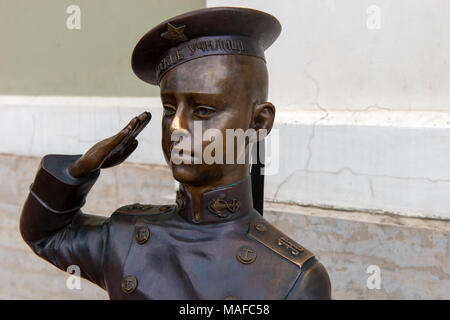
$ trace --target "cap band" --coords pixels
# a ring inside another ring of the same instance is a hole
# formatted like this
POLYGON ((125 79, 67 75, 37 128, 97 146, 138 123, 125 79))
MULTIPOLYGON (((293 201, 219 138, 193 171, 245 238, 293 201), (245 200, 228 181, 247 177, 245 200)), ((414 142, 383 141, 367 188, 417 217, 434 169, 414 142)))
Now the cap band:
POLYGON ((156 77, 158 80, 158 84, 164 74, 176 66, 183 63, 200 57, 212 55, 245 55, 259 57, 265 61, 264 52, 263 48, 253 39, 241 36, 211 36, 209 37, 201 37, 183 43, 166 51, 162 56, 156 68, 156 77))

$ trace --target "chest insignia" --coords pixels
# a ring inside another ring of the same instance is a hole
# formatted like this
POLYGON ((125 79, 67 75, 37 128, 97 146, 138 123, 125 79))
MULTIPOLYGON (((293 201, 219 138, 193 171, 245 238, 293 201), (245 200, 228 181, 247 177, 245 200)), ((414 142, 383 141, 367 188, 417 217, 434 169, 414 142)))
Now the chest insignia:
POLYGON ((236 256, 239 262, 243 263, 244 264, 249 264, 253 263, 256 259, 257 255, 255 250, 252 247, 248 246, 243 246, 238 249, 236 256))
POLYGON ((240 201, 236 199, 232 198, 233 199, 225 199, 225 194, 221 194, 220 196, 212 200, 209 204, 208 209, 214 214, 220 217, 226 218, 227 217, 231 214, 232 214, 236 213, 239 209, 241 205, 240 201))

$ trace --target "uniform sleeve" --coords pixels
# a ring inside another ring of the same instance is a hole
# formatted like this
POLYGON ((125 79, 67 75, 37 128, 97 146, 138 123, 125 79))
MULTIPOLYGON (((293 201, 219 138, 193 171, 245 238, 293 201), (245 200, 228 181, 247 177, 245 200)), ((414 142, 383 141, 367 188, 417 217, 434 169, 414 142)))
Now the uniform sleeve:
POLYGON ((104 288, 105 286, 102 269, 109 229, 109 219, 99 216, 83 214, 80 209, 84 204, 86 196, 99 176, 100 170, 81 178, 75 178, 70 175, 69 168, 79 156, 61 155, 47 155, 42 160, 38 171, 22 210, 20 221, 20 231, 24 240, 36 254, 64 271, 71 265, 75 265, 79 267, 83 278, 95 283, 104 288))
POLYGON ((331 283, 327 272, 325 268, 317 259, 313 258, 305 263, 299 277, 288 295, 287 299, 292 300, 331 300, 331 283))

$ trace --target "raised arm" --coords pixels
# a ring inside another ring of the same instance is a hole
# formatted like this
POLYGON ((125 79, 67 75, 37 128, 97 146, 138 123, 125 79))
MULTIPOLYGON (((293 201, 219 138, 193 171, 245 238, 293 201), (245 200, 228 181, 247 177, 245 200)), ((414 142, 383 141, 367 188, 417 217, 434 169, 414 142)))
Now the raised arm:
POLYGON ((140 116, 133 118, 127 126, 115 135, 97 143, 83 155, 48 155, 43 158, 22 210, 20 221, 20 231, 23 238, 36 254, 64 271, 71 265, 76 265, 80 267, 82 277, 104 287, 102 268, 105 245, 108 239, 109 219, 104 217, 84 214, 80 210, 84 203, 87 195, 100 174, 100 169, 114 166, 123 162, 137 147, 136 137, 150 121, 151 117, 150 113, 144 112, 140 116))

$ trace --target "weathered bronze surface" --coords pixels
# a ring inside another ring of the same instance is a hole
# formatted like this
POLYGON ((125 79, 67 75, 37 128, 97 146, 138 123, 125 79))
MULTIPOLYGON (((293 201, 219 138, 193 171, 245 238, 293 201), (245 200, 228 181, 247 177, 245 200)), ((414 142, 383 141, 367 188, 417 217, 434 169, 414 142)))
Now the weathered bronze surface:
MULTIPOLYGON (((276 109, 267 99, 268 78, 264 52, 276 39, 281 29, 276 18, 258 11, 239 8, 209 8, 188 13, 163 22, 144 36, 133 53, 133 69, 140 78, 152 84, 159 83, 164 111, 162 122, 162 150, 175 179, 180 182, 175 205, 164 206, 133 204, 119 208, 108 218, 81 213, 81 208, 89 191, 103 169, 122 163, 138 146, 136 137, 150 121, 151 115, 147 111, 132 119, 128 125, 115 135, 96 144, 83 155, 48 155, 43 158, 21 215, 20 228, 23 238, 38 255, 63 270, 74 264, 80 267, 83 277, 106 289, 112 299, 331 299, 330 281, 325 269, 312 253, 274 227, 253 208, 249 163, 175 164, 170 153, 178 146, 170 137, 176 131, 193 134, 195 121, 201 121, 204 130, 215 128, 225 136, 226 129, 272 130, 276 109), (191 51, 193 59, 185 57, 191 51)), ((205 149, 208 143, 204 141, 200 148, 205 149)), ((229 152, 224 143, 223 153, 229 152)))

